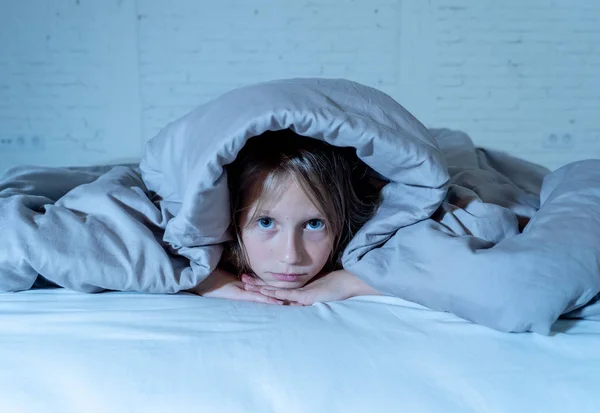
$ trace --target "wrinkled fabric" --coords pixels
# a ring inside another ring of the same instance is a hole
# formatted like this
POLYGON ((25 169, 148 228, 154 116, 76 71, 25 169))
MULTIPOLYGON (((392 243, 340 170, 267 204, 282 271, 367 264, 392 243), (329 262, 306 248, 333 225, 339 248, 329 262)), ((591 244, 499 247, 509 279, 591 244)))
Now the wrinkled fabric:
MULTIPOLYGON (((326 79, 293 79, 263 83, 233 90, 168 125, 148 143, 141 164, 87 168, 18 168, 9 172, 0 183, 0 290, 15 291, 31 288, 39 276, 51 283, 81 291, 121 290, 160 293, 174 293, 195 286, 212 272, 220 259, 223 242, 231 239, 227 178, 224 166, 233 161, 248 139, 270 130, 288 129, 342 147, 356 147, 358 157, 388 180, 377 212, 353 238, 343 253, 343 266, 380 291, 504 331, 534 331, 545 334, 562 313, 573 315, 600 292, 600 160, 577 161, 554 172, 502 153, 475 147, 466 133, 444 129, 427 129, 392 98, 377 90, 350 81, 326 79)), ((579 315, 597 314, 593 309, 579 315)))

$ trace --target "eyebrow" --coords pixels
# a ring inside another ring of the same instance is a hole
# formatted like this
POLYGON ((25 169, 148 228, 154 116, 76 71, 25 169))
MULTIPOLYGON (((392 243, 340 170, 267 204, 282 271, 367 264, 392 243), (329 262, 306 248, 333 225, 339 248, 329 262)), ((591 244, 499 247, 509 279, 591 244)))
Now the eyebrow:
MULTIPOLYGON (((254 215, 257 216, 268 216, 270 217, 272 215, 272 211, 271 211, 267 209, 263 209, 256 211, 254 215)), ((307 215, 308 219, 319 219, 326 220, 326 219, 321 213, 317 211, 315 214, 307 215)))

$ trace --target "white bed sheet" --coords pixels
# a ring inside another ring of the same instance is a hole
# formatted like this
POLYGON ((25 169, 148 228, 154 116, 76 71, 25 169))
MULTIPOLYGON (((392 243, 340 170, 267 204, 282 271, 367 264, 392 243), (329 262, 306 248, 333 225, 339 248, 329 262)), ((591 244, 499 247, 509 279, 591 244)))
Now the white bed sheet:
POLYGON ((409 412, 463 413, 476 412, 600 412, 600 322, 590 320, 560 321, 553 336, 501 333, 398 299, 386 297, 364 297, 301 308, 202 298, 190 295, 148 295, 118 292, 89 295, 58 289, 0 295, 0 413, 35 412, 51 413, 90 412, 409 412))

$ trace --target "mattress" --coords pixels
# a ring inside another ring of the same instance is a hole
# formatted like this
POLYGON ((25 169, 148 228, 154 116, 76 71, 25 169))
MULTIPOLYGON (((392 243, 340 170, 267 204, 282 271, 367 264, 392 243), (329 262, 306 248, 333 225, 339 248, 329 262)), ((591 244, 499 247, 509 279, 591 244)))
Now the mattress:
POLYGON ((393 297, 360 297, 302 308, 196 297, 190 294, 158 295, 117 292, 87 295, 59 288, 0 294, 0 412, 30 412, 59 413, 82 412, 438 412, 600 412, 600 320, 559 320, 550 336, 502 333, 393 297))

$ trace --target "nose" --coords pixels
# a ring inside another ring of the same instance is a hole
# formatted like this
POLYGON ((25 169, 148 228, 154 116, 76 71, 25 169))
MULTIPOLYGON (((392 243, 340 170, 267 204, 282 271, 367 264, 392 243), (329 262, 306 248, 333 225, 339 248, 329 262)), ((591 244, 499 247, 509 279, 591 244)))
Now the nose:
POLYGON ((285 235, 283 242, 283 249, 281 252, 281 262, 288 265, 296 265, 300 264, 303 258, 304 254, 304 247, 302 242, 302 238, 301 234, 296 231, 288 231, 285 235))

